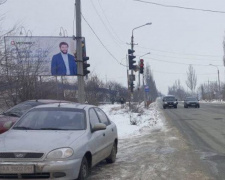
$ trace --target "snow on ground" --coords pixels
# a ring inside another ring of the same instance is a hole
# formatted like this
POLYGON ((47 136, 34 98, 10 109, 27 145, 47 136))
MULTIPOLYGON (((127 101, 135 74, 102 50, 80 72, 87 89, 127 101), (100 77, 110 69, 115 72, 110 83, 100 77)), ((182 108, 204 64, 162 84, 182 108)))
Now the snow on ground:
POLYGON ((201 100, 200 103, 208 103, 221 104, 225 104, 225 101, 215 100, 208 101, 204 100, 201 100))
POLYGON ((111 121, 112 121, 117 125, 118 135, 120 139, 123 138, 127 138, 133 136, 141 135, 142 134, 144 130, 150 130, 163 129, 164 127, 164 122, 159 110, 157 103, 152 103, 147 110, 144 108, 143 104, 142 104, 138 106, 138 110, 136 110, 136 113, 130 113, 129 110, 129 106, 127 105, 124 107, 118 104, 112 105, 106 105, 100 106, 109 117, 111 121), (132 125, 131 122, 137 123, 135 124, 137 125, 132 125))

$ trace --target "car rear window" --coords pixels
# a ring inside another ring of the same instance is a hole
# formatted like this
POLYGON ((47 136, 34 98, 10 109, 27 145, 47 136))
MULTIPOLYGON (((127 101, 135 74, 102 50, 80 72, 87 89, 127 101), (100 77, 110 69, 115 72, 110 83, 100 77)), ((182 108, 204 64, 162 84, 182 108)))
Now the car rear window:
POLYGON ((187 98, 187 101, 197 101, 197 98, 187 98))

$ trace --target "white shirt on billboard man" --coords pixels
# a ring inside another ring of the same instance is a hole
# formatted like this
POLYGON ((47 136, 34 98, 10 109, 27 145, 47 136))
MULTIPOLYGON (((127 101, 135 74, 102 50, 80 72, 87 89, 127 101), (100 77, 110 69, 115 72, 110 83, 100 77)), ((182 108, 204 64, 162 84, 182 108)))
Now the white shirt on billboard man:
POLYGON ((61 42, 59 45, 60 50, 61 52, 57 54, 52 57, 51 68, 51 74, 54 75, 58 76, 71 75, 77 75, 77 67, 74 56, 68 53, 68 49, 69 47, 68 43, 64 42, 61 42))

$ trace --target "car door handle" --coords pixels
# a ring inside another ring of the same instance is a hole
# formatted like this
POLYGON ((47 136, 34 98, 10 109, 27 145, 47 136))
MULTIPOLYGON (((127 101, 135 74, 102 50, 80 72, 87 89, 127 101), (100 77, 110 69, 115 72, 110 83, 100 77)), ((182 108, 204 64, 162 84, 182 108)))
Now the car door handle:
POLYGON ((105 136, 105 133, 103 133, 103 136, 105 136))

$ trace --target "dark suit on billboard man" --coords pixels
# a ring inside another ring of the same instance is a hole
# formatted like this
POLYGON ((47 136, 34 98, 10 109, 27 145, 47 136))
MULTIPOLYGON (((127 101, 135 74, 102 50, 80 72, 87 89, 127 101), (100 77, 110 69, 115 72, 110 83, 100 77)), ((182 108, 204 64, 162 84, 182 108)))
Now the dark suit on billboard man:
POLYGON ((77 75, 77 67, 74 56, 73 56, 70 54, 68 54, 68 47, 69 47, 67 43, 65 42, 61 42, 59 45, 60 50, 61 52, 53 56, 51 64, 51 74, 54 75, 62 75, 60 76, 65 75, 77 75))

